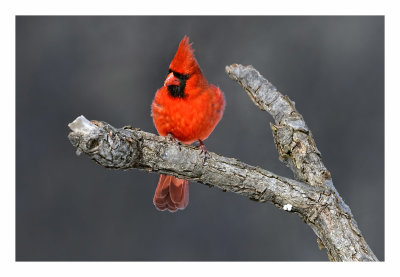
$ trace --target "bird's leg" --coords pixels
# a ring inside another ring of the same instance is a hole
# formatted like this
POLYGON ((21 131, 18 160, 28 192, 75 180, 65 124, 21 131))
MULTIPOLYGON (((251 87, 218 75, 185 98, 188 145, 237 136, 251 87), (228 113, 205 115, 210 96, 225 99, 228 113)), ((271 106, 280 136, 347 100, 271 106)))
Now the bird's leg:
POLYGON ((178 142, 178 140, 170 133, 169 132, 167 136, 168 138, 169 139, 174 142, 178 142))
POLYGON ((168 133, 167 138, 168 136, 168 139, 178 144, 179 148, 179 150, 181 150, 179 142, 179 140, 174 137, 171 133, 168 133))
POLYGON ((202 140, 200 139, 198 139, 199 145, 199 147, 201 150, 200 154, 203 154, 204 152, 204 161, 202 162, 206 162, 207 156, 208 151, 207 150, 202 140))

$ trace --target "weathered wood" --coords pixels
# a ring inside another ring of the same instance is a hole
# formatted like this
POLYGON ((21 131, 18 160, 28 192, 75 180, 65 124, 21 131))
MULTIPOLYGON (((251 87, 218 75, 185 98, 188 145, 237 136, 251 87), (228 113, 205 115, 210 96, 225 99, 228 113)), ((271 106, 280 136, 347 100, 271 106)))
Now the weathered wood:
POLYGON ((319 242, 326 246, 330 258, 337 261, 362 260, 378 260, 375 256, 363 238, 349 207, 343 201, 333 184, 331 174, 322 162, 321 154, 318 149, 309 129, 303 118, 295 108, 295 103, 281 93, 253 67, 234 64, 226 67, 227 74, 241 85, 253 101, 260 109, 268 112, 276 122, 271 127, 274 139, 280 158, 293 172, 295 179, 308 184, 313 187, 323 188, 332 194, 331 203, 316 207, 315 213, 304 219, 312 228, 319 238, 319 242))
POLYGON ((270 113, 275 120, 275 124, 271 124, 274 138, 280 157, 292 170, 296 180, 285 178, 263 169, 245 164, 233 158, 227 158, 208 151, 206 162, 200 149, 130 127, 117 129, 104 122, 90 121, 81 116, 69 125, 72 130, 68 137, 77 150, 77 154, 84 153, 99 164, 107 168, 120 169, 135 168, 151 172, 167 174, 237 193, 256 201, 263 202, 267 201, 284 210, 298 214, 314 231, 318 237, 318 246, 327 248, 329 259, 336 261, 376 261, 377 259, 365 241, 359 230, 351 212, 334 187, 329 172, 322 163, 321 156, 312 137, 311 132, 289 98, 278 92, 275 87, 259 74, 253 67, 234 64, 225 68, 229 76, 240 83, 258 107, 270 113))

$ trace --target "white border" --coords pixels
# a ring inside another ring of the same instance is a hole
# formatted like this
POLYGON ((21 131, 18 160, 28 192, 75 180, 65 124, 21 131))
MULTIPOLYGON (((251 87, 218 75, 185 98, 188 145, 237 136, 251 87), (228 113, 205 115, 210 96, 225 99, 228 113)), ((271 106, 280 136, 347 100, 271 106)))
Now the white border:
POLYGON ((1 271, 3 276, 71 276, 72 274, 80 276, 114 276, 169 275, 184 274, 189 276, 220 275, 248 276, 256 275, 288 275, 305 276, 314 275, 334 276, 341 272, 351 274, 353 270, 360 274, 380 274, 393 268, 398 258, 398 228, 397 197, 400 184, 396 175, 399 154, 397 136, 398 125, 399 75, 399 16, 395 1, 388 3, 381 1, 289 1, 186 1, 183 5, 181 1, 78 1, 74 0, 64 1, 7 1, 3 0, 1 6, 1 68, 2 98, 1 113, 5 127, 1 136, 1 145, 7 145, 6 149, 7 159, 1 159, 1 169, 4 182, 1 182, 1 248, 1 271), (348 263, 290 263, 244 262, 238 263, 224 262, 196 263, 112 262, 107 263, 65 262, 15 262, 15 15, 44 15, 42 14, 54 15, 118 15, 141 14, 193 14, 266 15, 385 15, 386 36, 385 43, 385 201, 385 256, 386 262, 362 264, 348 263))

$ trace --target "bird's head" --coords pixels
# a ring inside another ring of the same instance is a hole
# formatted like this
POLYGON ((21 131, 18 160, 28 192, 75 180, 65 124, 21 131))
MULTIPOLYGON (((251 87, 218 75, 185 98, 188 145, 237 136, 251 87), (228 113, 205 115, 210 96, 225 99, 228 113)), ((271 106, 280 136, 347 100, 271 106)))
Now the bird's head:
POLYGON ((164 86, 166 86, 171 96, 176 97, 183 98, 188 95, 193 91, 195 91, 193 88, 200 85, 203 81, 202 74, 199 66, 196 60, 188 37, 184 36, 180 43, 177 51, 169 67, 169 71, 167 76, 164 82, 164 86))

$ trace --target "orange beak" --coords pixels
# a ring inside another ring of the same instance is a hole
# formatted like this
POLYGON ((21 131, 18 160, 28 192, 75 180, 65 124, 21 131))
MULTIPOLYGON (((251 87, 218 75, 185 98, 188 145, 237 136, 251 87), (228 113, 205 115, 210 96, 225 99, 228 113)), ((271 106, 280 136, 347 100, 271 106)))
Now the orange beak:
POLYGON ((165 80, 164 85, 165 86, 169 86, 173 85, 178 86, 180 85, 180 80, 174 76, 173 72, 169 73, 165 80))

